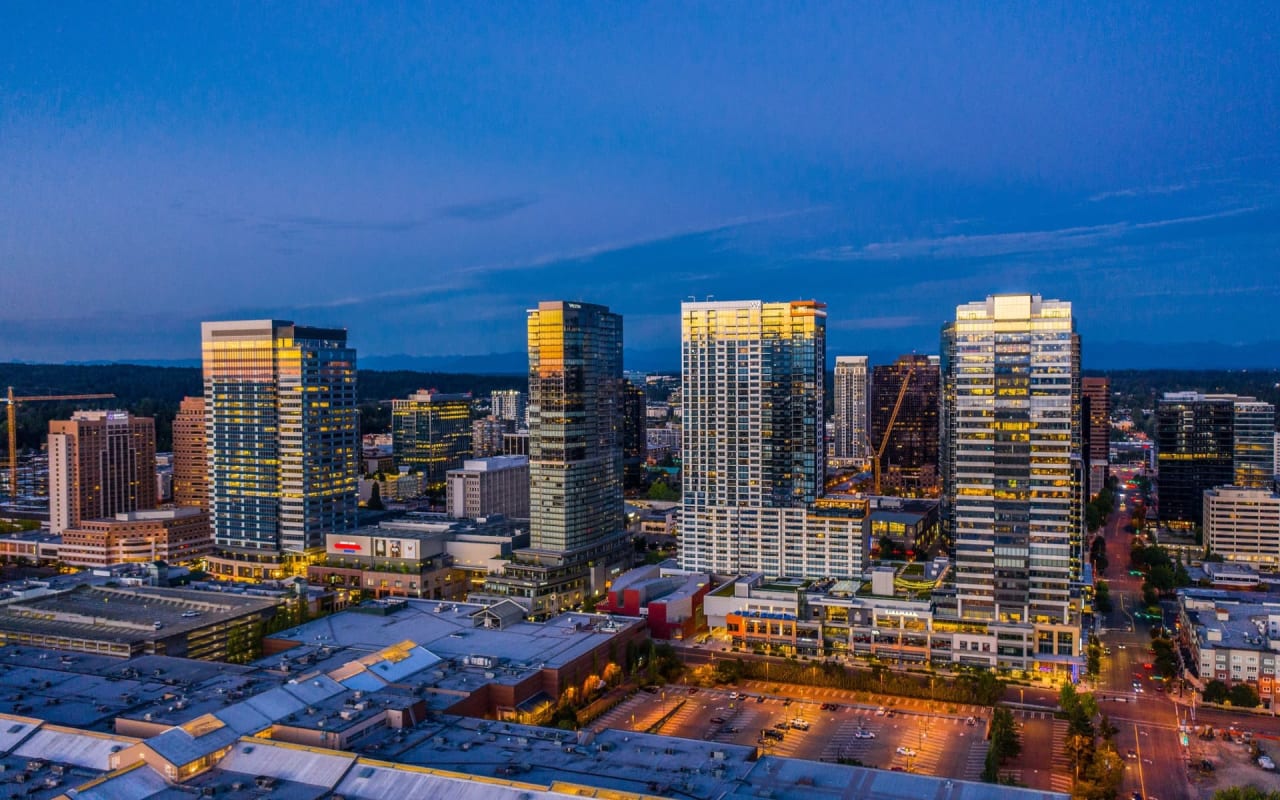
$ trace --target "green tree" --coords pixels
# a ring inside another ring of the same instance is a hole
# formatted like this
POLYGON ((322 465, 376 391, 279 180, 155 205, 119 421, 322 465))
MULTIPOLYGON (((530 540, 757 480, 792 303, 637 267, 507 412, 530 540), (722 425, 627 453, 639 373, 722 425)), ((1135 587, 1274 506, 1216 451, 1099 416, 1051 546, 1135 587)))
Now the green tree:
POLYGON ((1180 553, 1179 558, 1174 570, 1174 585, 1179 588, 1188 586, 1193 583, 1188 571, 1182 562, 1180 553))
POLYGON ((1113 743, 1105 740, 1096 750, 1082 774, 1073 792, 1073 797, 1089 800, 1115 800, 1123 778, 1124 764, 1113 743))
POLYGON ((669 485, 665 480, 656 480, 650 487, 647 493, 647 498, 651 500, 671 502, 680 500, 680 493, 669 485))
POLYGON ((1086 671, 1090 676, 1095 677, 1100 673, 1102 649, 1099 647, 1091 645, 1087 650, 1087 658, 1086 671))
POLYGON ((1174 589, 1175 585, 1174 569, 1170 566, 1166 564, 1162 564, 1151 568, 1147 580, 1155 590, 1161 594, 1168 594, 1174 589))
POLYGON ((1105 520, 1095 504, 1092 502, 1086 505, 1085 510, 1086 524, 1088 532, 1092 533, 1101 528, 1105 520))
POLYGON ((380 484, 375 481, 372 484, 370 497, 366 504, 366 508, 370 510, 384 510, 385 506, 381 498, 380 484))
POLYGON ((1103 614, 1110 613, 1113 609, 1113 604, 1110 596, 1109 585, 1104 581, 1098 581, 1095 586, 1095 599, 1094 604, 1095 608, 1098 612, 1103 614))
POLYGON ((1212 800, 1280 800, 1280 790, 1266 791, 1255 786, 1254 785, 1223 788, 1214 793, 1212 800))
POLYGON ((999 769, 1003 762, 1016 757, 1021 753, 1021 744, 1018 737, 1012 713, 1009 709, 998 706, 994 709, 990 729, 991 743, 984 764, 982 778, 985 782, 996 783, 1000 781, 999 769))
POLYGON ((1253 708, 1258 706, 1260 702, 1259 696, 1257 692, 1253 687, 1246 683, 1236 683, 1230 687, 1227 694, 1227 698, 1233 706, 1248 708, 1253 708))
POLYGON ((1224 682, 1215 679, 1208 682, 1205 687, 1202 695, 1205 702, 1216 703, 1222 703, 1228 698, 1228 688, 1224 682))
POLYGON ((888 534, 880 537, 878 544, 879 546, 879 558, 883 560, 892 558, 894 552, 895 546, 894 540, 888 534))

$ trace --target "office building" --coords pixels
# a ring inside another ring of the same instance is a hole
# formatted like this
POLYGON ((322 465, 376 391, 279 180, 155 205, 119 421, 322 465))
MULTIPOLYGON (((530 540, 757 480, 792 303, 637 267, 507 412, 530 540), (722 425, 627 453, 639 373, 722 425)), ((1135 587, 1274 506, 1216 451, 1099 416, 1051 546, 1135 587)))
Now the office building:
POLYGON ((1161 522, 1174 528, 1190 529, 1202 525, 1203 492, 1219 486, 1265 487, 1269 484, 1274 456, 1274 406, 1256 399, 1229 394, 1203 394, 1195 392, 1165 393, 1158 405, 1156 438, 1159 479, 1159 515, 1161 522))
POLYGON ((518 390, 496 390, 490 394, 490 411, 492 415, 501 420, 505 420, 512 423, 515 429, 520 429, 528 427, 527 414, 527 394, 518 390))
POLYGON ((548 300, 528 312, 529 390, 530 548, 519 552, 500 574, 486 582, 485 591, 494 598, 511 597, 533 616, 543 617, 602 593, 611 579, 630 566, 630 545, 625 528, 622 485, 622 318, 602 305, 548 300))
POLYGON ((944 523, 954 547, 957 614, 961 619, 987 623, 1000 641, 1001 664, 1026 666, 1035 661, 1040 669, 1066 669, 1077 661, 1080 650, 1078 591, 1083 521, 1079 380, 1080 351, 1069 302, 1046 300, 1035 294, 996 295, 957 307, 956 319, 943 330, 944 420, 944 523))
POLYGON ((834 458, 842 460, 856 460, 865 459, 869 453, 868 425, 869 391, 868 356, 837 356, 834 374, 834 388, 835 426, 833 446, 834 458))
POLYGON ((645 389, 625 380, 622 387, 622 432, 623 476, 624 490, 638 490, 641 486, 648 454, 647 437, 647 406, 645 389))
POLYGON ((683 497, 680 560, 686 570, 727 574, 759 571, 770 575, 851 577, 860 573, 862 553, 861 533, 865 504, 823 501, 826 306, 816 302, 714 301, 682 304, 683 497))
POLYGON ((1280 569, 1280 495, 1270 489, 1225 486, 1205 490, 1204 495, 1204 543, 1209 550, 1229 561, 1246 563, 1265 569, 1273 570, 1280 569))
POLYGON ((870 436, 873 458, 879 455, 882 493, 915 496, 936 496, 939 489, 939 395, 940 373, 937 358, 925 355, 903 355, 894 364, 874 366, 871 385, 870 436))
POLYGON ((1105 377, 1084 377, 1081 382, 1083 451, 1085 463, 1088 469, 1088 493, 1090 497, 1097 495, 1104 487, 1109 474, 1110 446, 1110 380, 1105 377))
POLYGON ((446 508, 450 517, 473 519, 499 514, 509 518, 524 519, 529 518, 529 459, 524 456, 497 456, 483 459, 469 459, 458 469, 450 470, 447 474, 446 508))
POLYGON ((1254 487, 1269 487, 1273 485, 1274 467, 1275 407, 1270 403, 1242 397, 1234 402, 1233 461, 1233 482, 1235 486, 1254 487))
POLYGON ((542 303, 528 314, 530 417, 531 547, 537 550, 568 552, 588 548, 624 529, 622 487, 622 317, 603 306, 555 301, 542 303))
POLYGON ((356 405, 356 351, 348 346, 346 330, 299 326, 286 320, 204 322, 202 329, 205 416, 209 471, 209 500, 218 555, 209 561, 210 570, 219 577, 252 580, 302 574, 307 556, 323 551, 325 533, 346 531, 355 526, 361 446, 356 405))
POLYGON ((392 400, 392 421, 394 454, 397 465, 424 473, 429 487, 443 488, 447 471, 459 467, 472 453, 471 393, 447 394, 433 391, 421 390, 405 400, 392 400))
POLYGON ((174 457, 173 462, 173 501, 176 506, 200 508, 208 513, 208 473, 204 397, 185 397, 181 402, 172 427, 174 457))
POLYGON ((157 486, 154 418, 135 417, 124 411, 78 411, 68 420, 51 420, 48 438, 50 529, 55 535, 88 519, 97 519, 156 506, 157 486))
POLYGON ((149 563, 160 561, 172 564, 192 564, 212 552, 212 533, 207 513, 196 507, 181 507, 170 509, 157 509, 119 513, 109 518, 83 521, 78 525, 63 531, 59 559, 64 564, 72 566, 97 567, 130 563, 149 563))
POLYGON ((530 436, 529 431, 525 430, 503 434, 501 455, 521 455, 528 456, 530 453, 530 436))

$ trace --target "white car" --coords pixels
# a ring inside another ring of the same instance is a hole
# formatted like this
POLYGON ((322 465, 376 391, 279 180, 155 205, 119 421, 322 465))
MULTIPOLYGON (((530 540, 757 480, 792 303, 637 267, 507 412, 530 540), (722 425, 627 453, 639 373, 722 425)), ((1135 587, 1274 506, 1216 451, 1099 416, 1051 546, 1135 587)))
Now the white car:
POLYGON ((855 731, 853 735, 855 739, 875 739, 876 735, 873 731, 866 731, 858 730, 860 731, 855 731))
POLYGON ((912 749, 903 746, 899 746, 896 750, 897 754, 902 756, 913 757, 916 755, 916 751, 912 749))
POLYGON ((886 716, 887 710, 883 705, 876 710, 875 715, 878 716, 886 716))

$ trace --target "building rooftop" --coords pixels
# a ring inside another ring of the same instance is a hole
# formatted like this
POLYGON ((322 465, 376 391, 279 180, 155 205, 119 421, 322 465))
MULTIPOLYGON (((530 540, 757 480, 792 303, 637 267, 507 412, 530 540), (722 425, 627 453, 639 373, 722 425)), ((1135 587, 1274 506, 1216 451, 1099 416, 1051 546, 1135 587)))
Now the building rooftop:
MULTIPOLYGON (((527 676, 531 670, 564 665, 641 621, 581 613, 564 614, 542 623, 515 621, 500 628, 483 628, 475 615, 486 607, 476 604, 407 599, 399 609, 371 621, 369 614, 348 610, 270 636, 276 642, 292 642, 302 647, 290 649, 286 654, 290 659, 315 654, 317 668, 349 662, 409 640, 439 658, 475 664, 489 670, 502 665, 495 678, 498 682, 517 681, 527 676)), ((475 685, 474 679, 460 680, 460 685, 475 685)))
POLYGON ((0 631, 18 631, 81 639, 105 639, 122 643, 140 643, 168 637, 257 610, 266 610, 275 607, 274 600, 240 595, 149 587, 80 586, 70 591, 0 605, 0 631))
POLYGON ((201 515, 206 513, 199 508, 191 507, 176 507, 165 509, 148 509, 117 513, 112 517, 84 521, 103 522, 118 522, 123 523, 149 521, 159 521, 185 519, 201 515))
POLYGON ((463 466, 459 469, 450 470, 449 473, 460 472, 488 472, 529 466, 529 456, 521 455, 499 455, 485 458, 467 459, 463 461, 463 466))
POLYGON ((1280 649, 1280 595, 1250 592, 1233 592, 1221 590, 1183 589, 1179 594, 1199 646, 1213 648, 1221 647, 1242 650, 1271 651, 1280 649))

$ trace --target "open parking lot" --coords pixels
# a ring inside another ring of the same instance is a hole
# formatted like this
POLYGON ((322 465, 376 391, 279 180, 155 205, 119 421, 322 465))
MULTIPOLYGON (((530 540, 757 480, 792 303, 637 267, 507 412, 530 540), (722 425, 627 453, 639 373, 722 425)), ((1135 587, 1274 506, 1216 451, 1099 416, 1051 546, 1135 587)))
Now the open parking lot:
POLYGON ((671 736, 757 746, 766 754, 815 760, 857 762, 864 765, 969 780, 979 779, 988 745, 984 739, 986 719, 977 708, 958 709, 964 715, 928 712, 922 708, 881 707, 843 702, 834 696, 829 699, 800 699, 752 691, 736 692, 730 689, 699 689, 693 693, 686 687, 669 687, 654 694, 641 693, 596 721, 593 726, 645 730, 675 708, 673 715, 655 732, 671 736))

